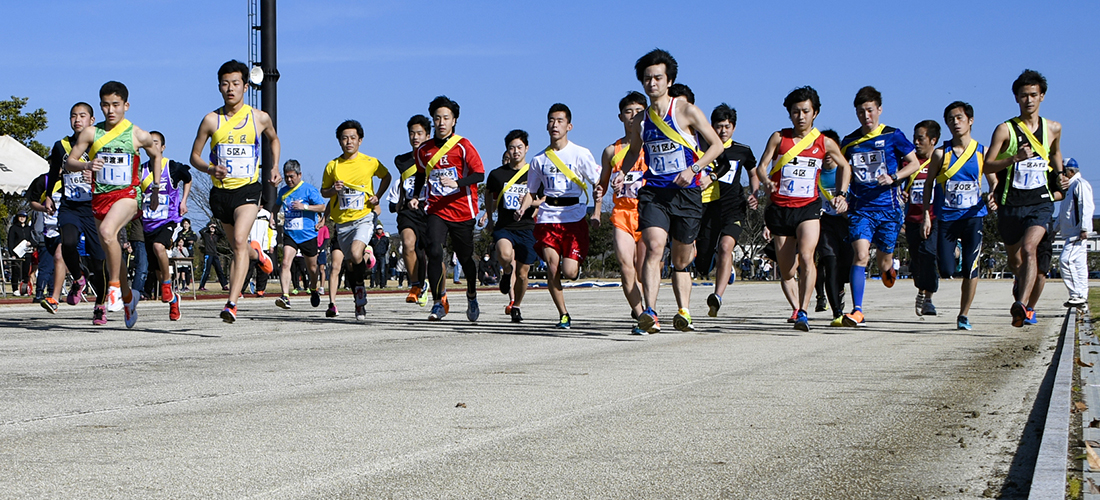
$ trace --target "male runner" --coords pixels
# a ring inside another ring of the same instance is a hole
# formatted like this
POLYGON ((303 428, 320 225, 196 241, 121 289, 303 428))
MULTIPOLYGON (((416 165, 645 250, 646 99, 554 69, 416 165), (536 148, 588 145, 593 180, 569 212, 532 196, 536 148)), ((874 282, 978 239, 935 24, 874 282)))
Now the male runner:
POLYGON ((479 222, 485 226, 492 235, 497 254, 497 259, 503 270, 499 282, 500 292, 509 296, 509 303, 505 308, 513 323, 522 322, 521 306, 528 284, 528 273, 531 265, 538 261, 534 232, 536 207, 526 210, 517 221, 515 214, 528 190, 528 179, 530 166, 526 161, 528 146, 528 133, 522 130, 512 130, 505 137, 507 163, 493 170, 486 181, 487 196, 485 202, 486 209, 479 222), (497 215, 495 224, 490 215, 495 210, 497 215))
POLYGON ((279 190, 278 197, 284 215, 283 236, 283 255, 280 275, 281 295, 276 301, 276 305, 285 309, 290 309, 291 267, 299 251, 304 258, 306 265, 303 271, 305 275, 304 284, 310 289, 310 305, 317 308, 320 304, 320 294, 317 289, 319 279, 317 265, 318 246, 316 221, 317 214, 324 211, 327 202, 316 187, 302 180, 300 162, 292 159, 283 164, 284 187, 279 190))
POLYGON ((928 206, 932 226, 929 237, 924 236, 922 227, 925 209, 923 202, 925 189, 931 182, 927 181, 930 159, 939 141, 941 129, 938 123, 933 120, 924 120, 914 127, 914 143, 917 157, 921 164, 920 169, 908 179, 906 188, 908 201, 905 219, 905 231, 910 257, 910 271, 918 291, 915 302, 915 312, 918 316, 938 314, 932 302, 932 295, 938 291, 939 277, 939 269, 937 265, 937 247, 939 243, 939 235, 937 215, 934 205, 943 200, 935 200, 932 206, 928 206))
POLYGON ((968 314, 975 295, 980 273, 980 255, 982 243, 983 218, 989 212, 982 200, 981 182, 985 148, 971 137, 974 111, 970 104, 958 100, 946 106, 944 113, 945 122, 952 135, 952 139, 936 149, 928 162, 928 180, 934 180, 937 194, 941 199, 935 208, 938 218, 938 236, 932 236, 932 213, 933 191, 926 188, 923 194, 924 217, 922 223, 922 236, 927 239, 931 237, 938 239, 939 249, 938 261, 941 273, 952 275, 955 268, 954 248, 961 239, 962 246, 963 280, 959 314, 957 318, 957 330, 972 330, 968 314))
POLYGON ((646 308, 639 317, 638 327, 652 333, 659 331, 659 324, 655 307, 660 285, 660 270, 663 254, 668 238, 672 237, 671 260, 673 267, 673 287, 678 309, 672 325, 679 331, 694 331, 689 309, 691 281, 687 268, 694 256, 694 243, 699 231, 702 214, 701 190, 697 178, 700 172, 723 152, 722 143, 702 111, 685 99, 672 97, 667 93, 677 74, 677 62, 668 52, 656 48, 638 60, 635 65, 636 76, 652 103, 646 112, 633 117, 628 151, 622 167, 632 169, 643 147, 648 168, 643 176, 646 185, 639 190, 639 225, 647 250, 642 275, 643 292, 646 308), (698 150, 696 136, 701 137, 709 146, 705 153, 698 150))
POLYGON ((39 252, 39 276, 37 285, 37 294, 43 294, 48 287, 47 283, 49 266, 53 265, 52 282, 52 288, 50 296, 42 298, 39 302, 48 313, 55 314, 57 310, 66 273, 66 268, 61 251, 57 212, 52 208, 59 205, 62 194, 62 184, 60 180, 54 183, 51 187, 47 188, 48 173, 35 177, 24 195, 33 211, 44 213, 42 233, 45 238, 39 252), (50 200, 52 204, 47 209, 46 200, 50 200))
POLYGON ((805 86, 792 90, 783 101, 793 127, 775 132, 770 137, 763 153, 757 173, 762 186, 772 202, 765 210, 764 218, 766 226, 775 240, 778 266, 782 277, 781 288, 793 310, 794 328, 801 331, 809 331, 808 306, 813 295, 816 272, 814 256, 820 233, 819 177, 825 156, 829 157, 838 165, 837 192, 830 201, 837 214, 846 211, 847 177, 850 167, 844 159, 838 146, 833 140, 822 135, 813 124, 820 111, 819 95, 813 87, 805 86), (795 279, 796 271, 799 278, 796 286, 795 279))
MULTIPOLYGON (((99 91, 104 121, 79 133, 66 162, 66 168, 71 172, 94 171, 92 205, 101 243, 106 251, 107 258, 106 265, 109 278, 107 296, 108 310, 124 309, 126 328, 132 328, 137 322, 136 308, 140 294, 132 293, 126 275, 121 246, 118 239, 119 230, 139 215, 140 193, 137 188, 139 182, 138 171, 140 163, 138 148, 145 149, 154 165, 161 164, 161 155, 150 134, 124 119, 129 108, 127 88, 121 82, 111 81, 104 84, 99 91), (90 162, 80 160, 86 152, 91 158, 90 162)), ((154 194, 159 188, 159 172, 153 171, 154 194)), ((159 205, 159 198, 153 198, 149 205, 154 211, 159 205)))
POLYGON ((1039 243, 1047 233, 1047 225, 1052 217, 1055 194, 1061 195, 1061 181, 1062 157, 1060 143, 1062 128, 1060 123, 1040 117, 1039 110, 1047 89, 1047 81, 1039 72, 1025 69, 1012 84, 1012 90, 1020 110, 1019 116, 998 125, 995 129, 988 149, 994 158, 985 160, 985 172, 991 186, 988 207, 998 212, 998 228, 1005 244, 1009 267, 1016 275, 1015 300, 1010 309, 1013 327, 1021 327, 1032 315, 1024 301, 1030 299, 1039 273, 1036 256, 1039 243))
POLYGON ((850 281, 852 289, 853 311, 844 316, 843 324, 848 327, 863 326, 865 321, 862 309, 867 267, 870 257, 870 247, 873 242, 877 249, 877 262, 886 288, 893 287, 897 273, 893 266, 893 251, 904 216, 897 179, 905 179, 920 169, 921 164, 916 157, 915 148, 900 130, 878 123, 883 108, 881 95, 874 87, 866 86, 858 91, 854 100, 854 105, 861 127, 844 138, 841 148, 852 168, 850 185, 849 236, 854 252, 850 281))
POLYGON ((565 104, 557 103, 549 107, 547 129, 551 144, 532 159, 528 177, 528 190, 512 217, 519 222, 534 202, 534 193, 542 193, 545 198, 539 206, 538 220, 534 230, 535 246, 546 263, 548 288, 560 318, 556 328, 571 329, 571 319, 564 300, 564 292, 561 281, 563 277, 574 281, 579 275, 581 262, 585 259, 589 248, 589 225, 599 227, 601 214, 597 208, 591 217, 587 217, 588 196, 589 186, 597 186, 594 190, 594 207, 601 207, 602 193, 598 186, 601 168, 589 150, 568 141, 568 132, 573 129, 571 111, 565 104), (585 200, 579 199, 583 193, 585 200))
MULTIPOLYGON (((852 248, 848 241, 848 222, 847 215, 836 210, 833 200, 837 197, 838 171, 837 164, 830 155, 826 155, 818 179, 818 186, 822 202, 822 208, 820 222, 820 235, 816 251, 818 261, 815 287, 819 298, 819 305, 815 310, 819 312, 827 309, 820 304, 820 298, 824 295, 832 312, 833 319, 829 327, 841 327, 844 310, 844 286, 848 280, 852 258, 852 248)), ((821 134, 839 145, 840 137, 833 129, 821 130, 821 134)))
POLYGON ((364 283, 369 268, 366 253, 373 229, 373 211, 379 200, 375 193, 387 191, 392 178, 387 168, 376 159, 359 151, 364 135, 361 124, 354 120, 346 120, 337 127, 336 134, 343 153, 327 164, 322 177, 321 195, 332 200, 331 216, 336 225, 336 238, 342 253, 352 262, 346 277, 354 291, 357 321, 365 321, 367 298, 364 283), (377 191, 374 186, 374 177, 381 179, 377 191))
POLYGON ((757 210, 758 202, 754 194, 759 188, 759 180, 756 173, 756 158, 748 146, 731 140, 737 124, 737 111, 723 102, 712 111, 711 124, 718 136, 723 142, 723 152, 713 167, 709 167, 704 171, 707 175, 700 179, 704 209, 701 228, 696 244, 698 254, 695 259, 696 271, 701 275, 709 275, 714 260, 715 277, 715 291, 709 295, 707 300, 709 317, 717 317, 733 268, 733 253, 737 241, 743 230, 742 226, 748 209, 757 210), (750 186, 749 197, 745 197, 740 180, 742 171, 748 172, 750 186))
MULTIPOLYGON (((67 304, 76 305, 81 299, 86 286, 91 284, 97 297, 96 305, 93 310, 93 325, 106 325, 106 279, 103 263, 106 257, 100 244, 96 222, 91 205, 93 176, 91 171, 69 172, 66 166, 70 152, 79 135, 94 123, 94 112, 91 105, 80 101, 72 107, 70 113, 70 124, 73 134, 58 141, 54 144, 49 157, 50 168, 46 184, 53 187, 59 180, 62 184, 62 194, 60 203, 56 205, 50 197, 43 201, 47 212, 56 211, 61 235, 61 251, 66 267, 73 277, 73 282, 66 299, 67 304), (79 249, 82 233, 84 237, 84 248, 91 260, 89 269, 83 268, 79 249)), ((80 159, 85 162, 90 159, 85 153, 80 159)))
MULTIPOLYGON (((246 76, 249 70, 245 64, 233 59, 223 64, 218 71, 219 90, 224 102, 222 106, 206 115, 200 124, 191 152, 191 163, 197 170, 211 175, 213 184, 209 197, 212 218, 221 222, 227 235, 231 238, 233 261, 230 271, 229 298, 220 316, 224 322, 234 323, 237 313, 236 302, 240 295, 247 275, 250 259, 257 259, 268 274, 273 270, 272 263, 256 242, 250 242, 249 234, 258 213, 263 189, 260 178, 261 134, 267 139, 274 164, 279 165, 280 143, 271 118, 266 112, 254 109, 243 101, 247 89, 246 76), (210 143, 209 162, 203 158, 202 150, 209 139, 210 143)), ((275 186, 280 182, 279 168, 272 168, 269 182, 275 186)))
MULTIPOLYGON (((446 255, 445 246, 448 236, 457 259, 467 277, 467 320, 476 321, 480 314, 476 290, 476 269, 473 257, 473 234, 478 208, 478 185, 484 178, 484 167, 479 154, 469 141, 454 132, 460 110, 459 104, 445 96, 438 96, 429 104, 428 109, 434 123, 434 138, 421 144, 416 150, 417 171, 414 192, 418 192, 427 182, 428 190, 426 203, 428 275, 434 304, 428 318, 433 321, 442 319, 450 310, 445 294, 446 255)), ((407 205, 413 209, 421 207, 420 200, 412 199, 407 205)))
MULTIPOLYGON (((631 91, 619 101, 619 119, 624 125, 624 136, 604 149, 601 160, 602 170, 600 184, 605 193, 610 188, 613 198, 613 206, 610 218, 614 248, 619 264, 623 292, 630 308, 632 317, 636 322, 644 309, 643 296, 638 274, 645 260, 646 248, 641 239, 638 211, 638 192, 644 184, 643 175, 647 168, 643 155, 638 155, 632 169, 623 169, 623 162, 629 150, 630 131, 634 117, 643 113, 647 105, 646 97, 638 91, 631 91)), ((650 333, 635 324, 632 328, 632 334, 644 335, 650 333)))
MULTIPOLYGON (((169 303, 169 319, 174 322, 180 319, 179 296, 172 289, 172 277, 168 254, 176 228, 187 212, 187 202, 190 192, 192 179, 189 166, 163 157, 156 170, 150 161, 142 165, 141 182, 143 197, 142 221, 147 254, 151 256, 150 267, 160 281, 160 301, 169 303), (160 184, 154 187, 152 174, 159 169, 160 184), (151 200, 155 197, 159 198, 157 207, 152 209, 151 200)), ((156 149, 163 155, 165 148, 165 139, 162 133, 152 130, 151 134, 156 149)))
POLYGON ((429 138, 431 124, 428 118, 422 115, 414 115, 407 123, 409 141, 412 151, 394 157, 394 163, 401 176, 401 182, 392 183, 386 197, 390 200, 390 212, 397 212, 397 224, 402 243, 402 253, 409 278, 410 290, 405 303, 416 303, 423 307, 426 303, 426 294, 427 288, 425 284, 427 263, 426 247, 426 215, 422 206, 412 210, 408 205, 408 201, 414 199, 423 200, 423 193, 413 191, 416 183, 415 175, 417 171, 415 156, 416 149, 429 138))

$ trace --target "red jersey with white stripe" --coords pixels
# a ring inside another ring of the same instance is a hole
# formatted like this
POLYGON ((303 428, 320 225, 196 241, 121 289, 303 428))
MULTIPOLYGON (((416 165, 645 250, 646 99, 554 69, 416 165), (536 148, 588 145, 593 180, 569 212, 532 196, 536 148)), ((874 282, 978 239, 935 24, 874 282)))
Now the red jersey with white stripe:
MULTIPOLYGON (((907 212, 905 219, 906 222, 921 223, 923 220, 923 192, 926 186, 932 184, 926 182, 928 171, 928 159, 917 157, 922 166, 912 178, 907 187, 909 196, 909 202, 907 212)), ((934 212, 931 219, 935 220, 934 212)))
MULTIPOLYGON (((770 179, 776 185, 771 197, 772 202, 780 206, 798 208, 817 202, 819 197, 818 184, 820 172, 826 153, 824 142, 825 136, 820 134, 808 147, 799 153, 785 165, 775 165, 770 174, 770 179)), ((780 131, 781 139, 777 152, 777 161, 798 143, 793 137, 793 129, 788 128, 780 131)))
MULTIPOLYGON (((443 219, 452 222, 462 222, 475 218, 478 212, 478 197, 476 184, 458 188, 445 187, 440 181, 445 178, 452 178, 457 181, 474 173, 484 173, 483 163, 477 151, 469 141, 463 137, 439 161, 425 179, 425 187, 428 194, 426 213, 437 215, 443 219)), ((423 173, 430 160, 446 141, 434 138, 421 144, 416 150, 415 157, 418 172, 423 173)))

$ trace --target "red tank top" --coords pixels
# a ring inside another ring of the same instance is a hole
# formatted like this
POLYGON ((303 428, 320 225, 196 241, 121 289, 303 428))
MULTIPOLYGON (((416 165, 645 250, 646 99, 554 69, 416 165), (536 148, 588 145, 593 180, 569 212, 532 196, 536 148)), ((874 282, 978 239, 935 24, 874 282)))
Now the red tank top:
MULTIPOLYGON (((770 173, 770 179, 775 185, 775 189, 770 198, 772 202, 779 206, 795 208, 803 207, 815 203, 819 203, 818 180, 825 156, 824 136, 818 136, 808 147, 799 153, 786 165, 775 165, 770 173)), ((780 131, 781 141, 778 148, 776 162, 799 142, 793 139, 793 129, 788 128, 780 131)))

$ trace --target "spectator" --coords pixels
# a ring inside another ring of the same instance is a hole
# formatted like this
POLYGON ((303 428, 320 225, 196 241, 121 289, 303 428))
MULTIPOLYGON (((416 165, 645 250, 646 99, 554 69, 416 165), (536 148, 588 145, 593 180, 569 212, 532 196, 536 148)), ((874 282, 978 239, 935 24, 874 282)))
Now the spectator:
POLYGON ((31 294, 29 278, 31 269, 33 265, 34 243, 33 228, 28 222, 28 215, 26 211, 20 210, 13 220, 9 229, 7 242, 8 248, 14 258, 21 259, 23 262, 18 262, 10 269, 15 296, 31 294))
MULTIPOLYGON (((175 261, 175 273, 174 280, 181 291, 188 291, 193 279, 191 260, 186 261, 175 261)), ((186 247, 186 240, 182 238, 176 240, 175 245, 169 253, 169 258, 174 259, 189 258, 190 255, 186 247)))
POLYGON ((205 291, 205 285, 210 275, 211 268, 216 272, 218 280, 222 287, 222 291, 228 291, 228 282, 222 267, 220 255, 218 249, 218 243, 224 238, 224 234, 216 221, 211 221, 207 228, 202 231, 200 235, 202 249, 204 256, 202 273, 199 285, 199 291, 205 291))
POLYGON ((173 241, 182 240, 185 248, 188 253, 188 256, 193 255, 194 245, 198 238, 197 234, 193 231, 191 222, 188 218, 184 218, 181 222, 181 225, 177 227, 175 234, 173 236, 173 241))
POLYGON ((1088 265, 1086 244, 1093 227, 1094 204, 1092 185, 1081 175, 1076 159, 1069 158, 1064 161, 1063 174, 1070 178, 1068 187, 1065 191, 1065 198, 1060 205, 1057 221, 1057 228, 1065 241, 1059 261, 1059 270, 1065 285, 1069 292, 1069 300, 1063 305, 1070 307, 1087 308, 1089 286, 1088 279, 1088 265))
POLYGON ((375 225, 375 232, 368 243, 377 259, 376 264, 371 274, 370 287, 384 288, 388 281, 387 257, 390 243, 382 224, 375 225))
POLYGON ((479 263, 479 281, 484 286, 496 285, 498 281, 498 273, 499 269, 494 260, 491 260, 490 256, 487 252, 479 263))

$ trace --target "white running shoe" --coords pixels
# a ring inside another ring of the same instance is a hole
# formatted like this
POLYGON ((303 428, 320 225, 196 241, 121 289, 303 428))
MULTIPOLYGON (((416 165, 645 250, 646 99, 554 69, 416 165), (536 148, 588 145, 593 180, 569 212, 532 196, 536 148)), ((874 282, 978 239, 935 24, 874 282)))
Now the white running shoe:
POLYGON ((109 287, 107 301, 107 310, 110 312, 118 312, 124 308, 124 303, 123 301, 120 287, 113 287, 109 287))

